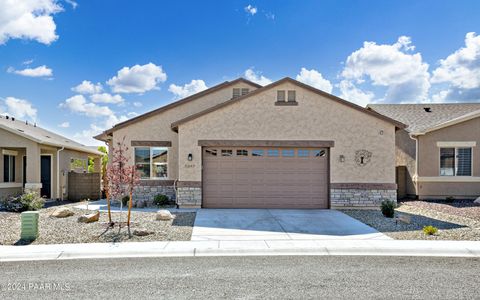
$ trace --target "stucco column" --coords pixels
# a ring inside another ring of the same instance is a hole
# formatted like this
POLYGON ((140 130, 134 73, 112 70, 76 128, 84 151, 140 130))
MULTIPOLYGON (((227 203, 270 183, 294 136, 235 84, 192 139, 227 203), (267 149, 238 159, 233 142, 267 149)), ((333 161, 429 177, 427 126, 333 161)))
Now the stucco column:
POLYGON ((94 161, 93 159, 94 165, 94 172, 96 173, 100 173, 101 171, 102 166, 102 162, 101 157, 94 157, 94 161))
POLYGON ((40 148, 37 143, 26 147, 26 177, 25 192, 36 192, 40 193, 41 186, 40 169, 40 148))

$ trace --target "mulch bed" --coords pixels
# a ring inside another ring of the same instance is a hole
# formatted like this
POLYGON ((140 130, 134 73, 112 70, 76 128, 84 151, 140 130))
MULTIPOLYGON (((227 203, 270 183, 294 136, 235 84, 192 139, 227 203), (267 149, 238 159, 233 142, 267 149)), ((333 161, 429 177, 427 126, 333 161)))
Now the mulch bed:
MULTIPOLYGON (((39 236, 35 241, 31 242, 19 240, 20 236, 20 213, 0 212, 0 245, 47 244, 88 243, 117 242, 167 241, 187 241, 191 239, 191 235, 195 218, 195 212, 183 213, 175 213, 175 219, 168 221, 159 221, 155 220, 156 213, 152 212, 142 212, 132 211, 132 216, 131 233, 136 229, 142 229, 154 232, 146 236, 135 236, 129 237, 128 232, 126 227, 121 228, 117 227, 107 230, 108 226, 108 216, 106 212, 101 212, 100 219, 98 222, 87 224, 77 222, 78 217, 91 211, 76 208, 72 207, 79 204, 77 203, 64 205, 73 211, 76 215, 65 218, 60 218, 50 217, 54 210, 62 206, 54 206, 40 210, 39 229, 39 236)), ((113 221, 126 221, 126 210, 122 214, 118 213, 112 213, 113 221)))

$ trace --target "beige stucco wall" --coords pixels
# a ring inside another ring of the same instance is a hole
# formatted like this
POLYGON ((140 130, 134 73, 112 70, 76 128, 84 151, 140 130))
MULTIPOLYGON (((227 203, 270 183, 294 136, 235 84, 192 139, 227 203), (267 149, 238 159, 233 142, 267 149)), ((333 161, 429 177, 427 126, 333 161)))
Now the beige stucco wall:
POLYGON ((408 132, 404 129, 396 131, 396 145, 395 149, 396 159, 396 166, 405 166, 407 171, 406 174, 406 191, 407 195, 416 195, 416 191, 415 184, 413 180, 416 173, 416 166, 415 162, 416 158, 416 144, 415 140, 411 139, 408 132))
POLYGON ((257 88, 244 83, 238 83, 189 102, 165 111, 117 130, 113 134, 113 144, 114 146, 125 138, 125 143, 129 148, 127 155, 131 159, 130 163, 133 164, 134 160, 133 148, 131 146, 131 140, 171 141, 172 145, 168 153, 168 179, 174 180, 178 178, 177 169, 178 171, 178 135, 170 129, 172 123, 188 116, 228 100, 232 98, 233 88, 248 88, 252 91, 257 88))
POLYGON ((201 149, 198 145, 198 140, 207 139, 244 140, 332 140, 336 143, 331 150, 331 183, 395 183, 395 128, 392 124, 319 95, 289 83, 285 83, 279 86, 202 116, 179 126, 179 180, 184 181, 201 181, 201 149), (296 90, 299 106, 275 106, 276 90, 296 90), (371 162, 363 167, 355 164, 355 151, 365 149, 373 153, 371 162), (193 153, 193 161, 189 162, 187 158, 189 153, 193 153), (345 162, 339 162, 339 155, 345 155, 345 162), (383 136, 379 133, 383 129, 383 136))
POLYGON ((70 171, 70 162, 71 158, 83 159, 88 161, 88 154, 86 153, 66 149, 59 152, 59 162, 60 170, 59 168, 60 178, 59 182, 60 186, 60 198, 63 194, 64 199, 68 199, 68 174, 70 171))
MULTIPOLYGON (((440 149, 437 145, 437 141, 446 142, 452 142, 475 141, 478 145, 472 148, 473 177, 480 177, 480 118, 477 118, 431 132, 418 137, 419 141, 419 158, 418 165, 420 177, 440 177, 440 149)), ((461 182, 456 178, 451 177, 452 182, 419 182, 419 196, 422 198, 433 196, 476 196, 480 195, 480 181, 474 182, 461 182)), ((443 181, 451 178, 442 177, 443 181)))

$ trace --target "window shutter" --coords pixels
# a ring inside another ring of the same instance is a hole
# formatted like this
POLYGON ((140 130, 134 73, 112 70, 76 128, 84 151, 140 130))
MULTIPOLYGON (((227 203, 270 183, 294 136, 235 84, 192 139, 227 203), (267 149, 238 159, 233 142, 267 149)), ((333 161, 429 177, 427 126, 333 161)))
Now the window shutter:
POLYGON ((471 148, 458 148, 457 151, 457 166, 458 164, 457 171, 457 176, 471 176, 471 167, 472 165, 471 148))

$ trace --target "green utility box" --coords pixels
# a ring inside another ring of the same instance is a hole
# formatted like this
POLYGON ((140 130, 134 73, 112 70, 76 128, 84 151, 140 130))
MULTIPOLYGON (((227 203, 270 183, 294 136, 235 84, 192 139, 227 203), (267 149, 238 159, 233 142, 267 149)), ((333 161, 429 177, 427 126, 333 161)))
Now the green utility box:
POLYGON ((27 211, 21 213, 21 239, 28 240, 35 240, 38 236, 38 228, 39 212, 35 211, 27 211))

